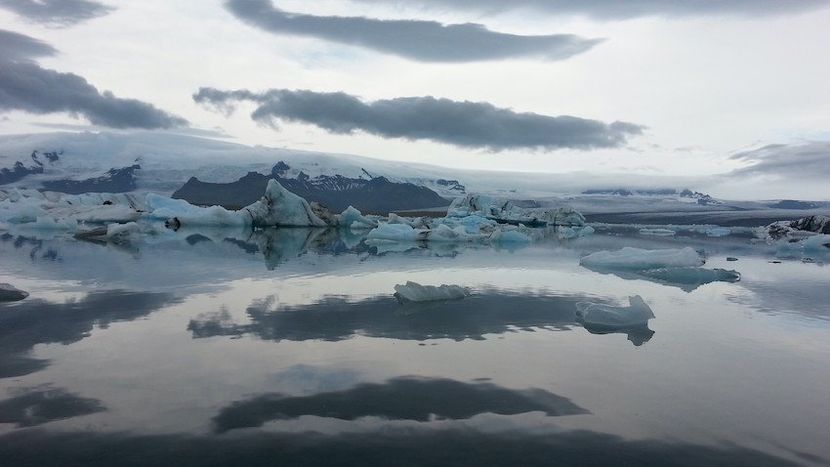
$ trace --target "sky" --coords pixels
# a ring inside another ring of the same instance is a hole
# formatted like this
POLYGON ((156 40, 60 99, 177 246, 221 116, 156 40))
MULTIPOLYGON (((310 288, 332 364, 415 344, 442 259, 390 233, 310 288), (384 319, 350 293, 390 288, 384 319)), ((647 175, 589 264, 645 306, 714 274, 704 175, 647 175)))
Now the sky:
POLYGON ((110 0, 0 0, 0 134, 54 131, 60 129, 129 131, 151 129, 205 135, 239 143, 349 154, 470 169, 701 176, 724 174, 764 177, 796 185, 804 177, 818 183, 830 174, 830 63, 826 50, 830 40, 830 0, 513 0, 273 0, 144 0, 137 2, 110 0))

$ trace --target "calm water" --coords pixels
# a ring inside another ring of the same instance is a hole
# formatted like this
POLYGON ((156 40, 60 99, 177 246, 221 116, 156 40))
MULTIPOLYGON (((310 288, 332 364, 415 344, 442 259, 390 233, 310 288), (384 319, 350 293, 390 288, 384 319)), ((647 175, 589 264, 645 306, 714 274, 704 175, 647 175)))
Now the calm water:
POLYGON ((552 241, 514 250, 458 246, 369 248, 359 236, 298 229, 253 233, 226 231, 181 232, 146 238, 127 246, 93 244, 18 232, 0 237, 0 279, 32 293, 26 301, 0 305, 0 462, 3 466, 96 465, 641 465, 829 465, 830 458, 830 266, 790 258, 773 265, 774 253, 743 238, 708 239, 700 236, 657 238, 607 233, 573 241, 552 241), (579 257, 587 252, 631 246, 653 248, 688 246, 707 251, 707 266, 735 269, 744 275, 739 283, 673 284, 594 272, 579 266, 579 257), (585 301, 625 304, 629 295, 641 295, 657 315, 647 331, 594 335, 575 322, 575 303, 585 301), (427 284, 457 284, 471 287, 474 295, 462 301, 401 305, 392 295, 394 285, 410 280, 427 284))

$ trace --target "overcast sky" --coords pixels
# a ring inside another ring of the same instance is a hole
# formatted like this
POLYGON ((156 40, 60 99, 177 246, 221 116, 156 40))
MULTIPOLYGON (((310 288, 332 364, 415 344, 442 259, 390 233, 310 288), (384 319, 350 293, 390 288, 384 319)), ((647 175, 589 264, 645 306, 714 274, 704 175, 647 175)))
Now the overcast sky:
POLYGON ((580 170, 670 175, 717 175, 762 161, 754 174, 768 170, 796 177, 799 157, 807 157, 811 167, 830 172, 823 155, 830 137, 830 27, 830 6, 826 0, 631 0, 513 0, 321 0, 312 2, 295 0, 141 0, 0 0, 0 134, 54 131, 55 124, 91 125, 96 129, 166 128, 170 131, 212 130, 240 143, 353 154, 466 168, 564 172, 580 170), (810 142, 809 151, 792 150, 791 146, 810 142))

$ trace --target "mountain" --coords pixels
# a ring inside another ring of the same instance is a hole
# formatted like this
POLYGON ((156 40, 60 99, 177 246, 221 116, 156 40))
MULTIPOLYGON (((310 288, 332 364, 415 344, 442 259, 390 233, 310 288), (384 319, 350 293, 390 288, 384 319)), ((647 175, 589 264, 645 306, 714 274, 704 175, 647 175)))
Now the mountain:
POLYGON ((296 178, 288 178, 284 176, 291 168, 282 160, 273 167, 271 175, 267 176, 256 172, 251 172, 233 183, 215 183, 203 182, 193 177, 171 196, 175 198, 182 199, 196 205, 220 205, 229 209, 238 209, 254 202, 261 197, 269 179, 274 178, 288 190, 310 201, 316 201, 337 212, 341 211, 350 205, 364 212, 377 213, 387 213, 391 211, 420 209, 447 206, 451 202, 430 189, 410 183, 393 182, 384 177, 377 177, 369 179, 322 175, 312 178, 301 171, 296 178))

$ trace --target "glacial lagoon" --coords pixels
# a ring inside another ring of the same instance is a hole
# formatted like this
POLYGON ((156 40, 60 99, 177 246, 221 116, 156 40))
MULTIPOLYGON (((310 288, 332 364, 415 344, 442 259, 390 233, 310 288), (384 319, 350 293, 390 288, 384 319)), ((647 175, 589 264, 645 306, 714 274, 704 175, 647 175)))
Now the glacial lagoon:
POLYGON ((369 246, 360 232, 312 229, 228 230, 204 229, 143 236, 124 243, 87 242, 41 232, 0 232, 0 279, 30 293, 28 299, 0 306, 0 464, 17 466, 86 465, 557 465, 752 466, 823 465, 830 463, 830 368, 830 257, 785 257, 769 247, 737 234, 714 238, 692 233, 668 237, 642 235, 633 230, 598 229, 594 235, 509 246, 400 243, 369 246), (599 250, 688 248, 704 253, 706 268, 738 271, 741 280, 712 282, 587 269, 579 258, 599 250), (640 296, 655 314, 646 327, 612 331, 586 329, 576 317, 579 302, 625 307, 632 296, 640 296), (470 288, 469 298, 420 304, 399 301, 393 288, 408 281, 434 285, 452 284, 470 288))

